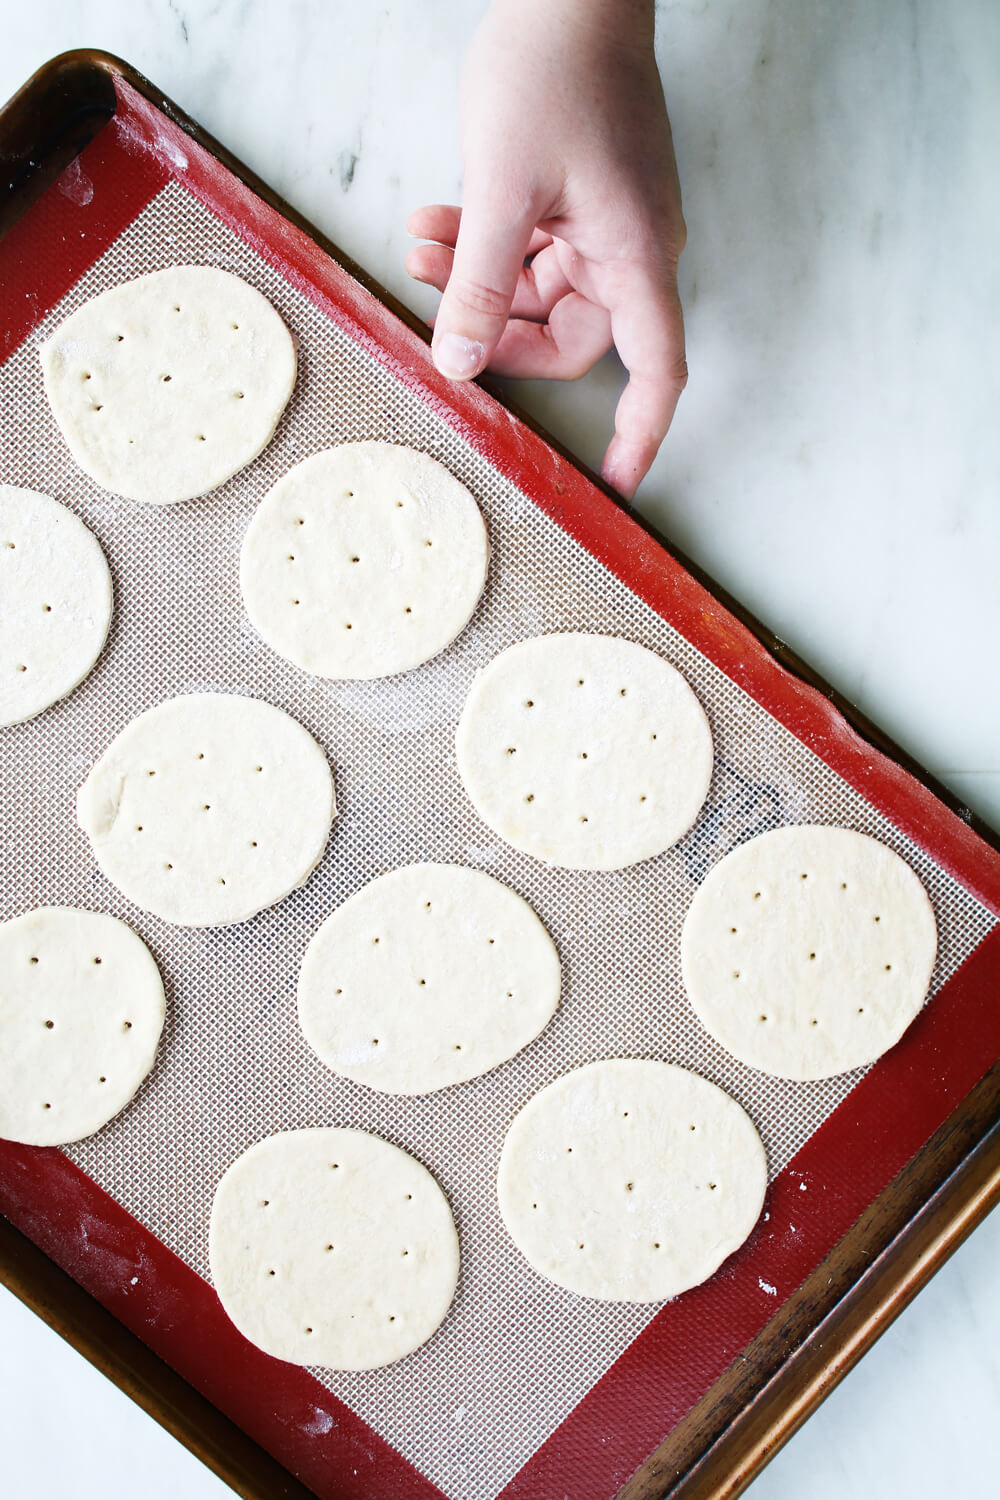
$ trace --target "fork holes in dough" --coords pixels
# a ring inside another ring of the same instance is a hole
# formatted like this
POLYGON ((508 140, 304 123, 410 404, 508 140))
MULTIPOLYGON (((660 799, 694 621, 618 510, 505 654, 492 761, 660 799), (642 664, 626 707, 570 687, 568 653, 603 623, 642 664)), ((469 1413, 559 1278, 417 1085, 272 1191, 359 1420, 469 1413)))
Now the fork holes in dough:
POLYGON ((535 636, 507 648, 477 674, 460 719, 457 735, 459 767, 467 792, 486 823, 515 847, 554 866, 573 869, 622 869, 665 851, 690 827, 707 791, 711 757, 710 731, 702 708, 682 676, 660 656, 635 643, 608 636, 568 632, 535 636), (539 807, 530 821, 517 813, 517 787, 494 777, 499 736, 518 745, 518 767, 538 788, 539 807), (609 761, 635 761, 620 791, 617 775, 612 782, 620 802, 617 817, 605 818, 595 805, 585 824, 573 802, 585 786, 588 801, 606 790, 591 783, 609 761), (650 721, 668 715, 679 722, 669 735, 661 735, 650 721), (601 731, 599 741, 590 738, 596 726, 601 731), (649 786, 665 787, 654 795, 649 786), (666 743, 652 744, 654 735, 666 743))
POLYGON ((550 938, 524 900, 487 874, 462 866, 427 863, 406 866, 377 877, 329 916, 306 950, 298 986, 298 1015, 307 1042, 332 1072, 393 1095, 420 1096, 475 1077, 505 1062, 540 1033, 559 1002, 558 958, 550 938), (377 953, 372 949, 384 923, 387 937, 377 953), (443 968, 439 955, 444 942, 449 958, 443 968), (418 1001, 404 1001, 416 989, 422 991, 418 1001), (456 911, 462 914, 457 927, 450 920, 456 911), (483 947, 492 949, 484 962, 483 947))
POLYGON ((835 826, 803 824, 778 828, 737 845, 709 873, 690 905, 682 934, 682 968, 685 986, 697 1015, 721 1044, 742 1062, 769 1075, 797 1082, 833 1077, 871 1062, 897 1041, 923 1005, 935 958, 936 934, 932 907, 915 872, 887 846, 863 834, 835 826), (737 1007, 718 934, 727 918, 740 930, 739 955, 746 964, 740 989, 746 1007, 737 1007), (907 947, 890 958, 879 952, 883 923, 888 937, 905 926, 907 947), (859 1006, 857 996, 870 992, 878 974, 878 1005, 859 1006))
POLYGON ((269 490, 247 530, 241 557, 241 586, 249 620, 268 645, 314 677, 336 680, 374 680, 411 670, 437 655, 465 626, 482 592, 488 559, 487 533, 476 503, 464 486, 430 455, 388 442, 348 442, 326 449, 300 462, 269 490), (310 525, 310 552, 299 550, 297 562, 309 579, 309 592, 295 612, 273 582, 282 532, 287 537, 293 506, 310 525), (402 508, 398 480, 411 485, 415 503, 384 537, 374 521, 387 505, 402 508), (340 621, 330 616, 322 590, 322 575, 331 557, 339 578, 340 621), (416 605, 398 603, 412 589, 419 589, 416 605), (443 529, 438 538, 426 534, 427 523, 443 529), (398 613, 407 615, 406 632, 398 630, 398 613), (347 639, 345 620, 358 628, 347 639))

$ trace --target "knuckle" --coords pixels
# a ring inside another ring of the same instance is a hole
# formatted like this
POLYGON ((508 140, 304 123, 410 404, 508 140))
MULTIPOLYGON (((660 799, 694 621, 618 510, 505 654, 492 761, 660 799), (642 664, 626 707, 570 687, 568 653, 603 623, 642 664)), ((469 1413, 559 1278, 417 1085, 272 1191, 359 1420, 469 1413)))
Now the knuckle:
POLYGON ((503 318, 507 315, 510 298, 509 294, 487 284, 468 280, 457 281, 453 279, 449 287, 452 297, 453 305, 464 311, 491 318, 503 318))

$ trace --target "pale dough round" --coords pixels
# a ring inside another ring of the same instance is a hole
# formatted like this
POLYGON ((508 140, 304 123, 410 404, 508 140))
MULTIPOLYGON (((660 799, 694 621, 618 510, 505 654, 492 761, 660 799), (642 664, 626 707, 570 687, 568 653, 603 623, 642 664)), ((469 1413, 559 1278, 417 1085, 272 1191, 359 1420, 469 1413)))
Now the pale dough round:
POLYGON ((110 288, 86 302, 60 324, 40 350, 46 393, 58 425, 77 464, 98 484, 119 496, 160 505, 176 503, 214 490, 259 454, 272 435, 295 385, 296 357, 291 335, 267 299, 237 276, 213 267, 185 265, 147 274, 110 288))
POLYGON ((274 1357, 302 1364, 344 1370, 371 1370, 401 1359, 424 1343, 441 1324, 453 1299, 459 1271, 459 1248, 453 1218, 445 1196, 429 1172, 412 1155, 359 1129, 318 1128, 276 1134, 254 1145, 228 1169, 217 1187, 210 1222, 210 1262, 213 1281, 226 1312, 245 1337, 274 1357))
POLYGON ((484 873, 454 865, 422 863, 395 870, 371 882, 330 915, 309 943, 297 987, 299 1018, 307 1041, 325 1065, 342 1075, 385 1092, 406 1095, 428 1093, 482 1074, 510 1058, 542 1032, 558 1006, 561 966, 554 945, 532 908, 517 894, 484 873))
POLYGON ((740 1106, 718 1087, 683 1069, 660 1061, 621 1059, 596 1062, 563 1076, 536 1094, 514 1119, 503 1145, 498 1174, 499 1205, 507 1228, 524 1257, 540 1274, 578 1294, 604 1300, 647 1302, 671 1298, 708 1278, 748 1238, 763 1206, 767 1177, 765 1154, 757 1130, 740 1106))
POLYGON ((712 735, 702 707, 682 675, 660 657, 638 644, 612 637, 567 632, 526 640, 505 650, 477 675, 460 719, 456 740, 459 771, 468 794, 485 823, 512 845, 551 864, 576 869, 618 870, 665 851, 691 827, 707 795, 713 765, 712 735))
POLYGON ((241 585, 247 613, 256 630, 273 649, 306 671, 330 679, 371 679, 407 671, 434 657, 462 631, 475 609, 485 583, 489 553, 486 527, 472 495, 444 466, 425 453, 381 442, 356 442, 320 452, 298 464, 278 482, 260 504, 247 531, 241 555, 241 585))
POLYGON ((243 921, 303 884, 323 853, 336 809, 332 777, 324 752, 308 732, 281 710, 253 698, 218 694, 193 694, 165 701, 136 718, 108 746, 77 793, 78 820, 106 877, 137 905, 175 924, 198 927, 243 921))
POLYGON ((920 881, 907 864, 877 840, 841 828, 807 825, 777 829, 738 846, 713 868, 694 897, 683 926, 681 950, 684 981, 696 1014, 721 1045, 747 1065, 778 1077, 804 1081, 828 1077, 873 1061, 899 1039, 923 1005, 935 959, 937 940, 934 912, 920 881))
POLYGON ((165 1017, 164 990, 157 967, 145 944, 126 925, 111 916, 62 907, 40 908, 0 925, 0 1137, 43 1147, 71 1142, 91 1136, 125 1107, 152 1067, 165 1017))
POLYGON ((112 582, 102 550, 92 533, 71 511, 48 496, 0 484, 0 727, 29 719, 68 694, 89 673, 105 644, 112 613, 112 582))

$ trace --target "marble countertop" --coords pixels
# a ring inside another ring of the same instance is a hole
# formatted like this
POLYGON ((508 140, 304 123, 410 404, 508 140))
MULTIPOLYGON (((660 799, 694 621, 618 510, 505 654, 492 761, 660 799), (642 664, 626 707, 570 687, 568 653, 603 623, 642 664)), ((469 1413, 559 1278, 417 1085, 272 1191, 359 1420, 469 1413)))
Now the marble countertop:
MULTIPOLYGON (((691 379, 672 432, 638 497, 638 506, 684 550, 985 819, 1000 827, 1000 696, 995 689, 1000 623, 1000 509, 994 496, 1000 461, 994 345, 985 320, 1000 303, 999 208, 995 187, 1000 111, 994 61, 1000 42, 1000 11, 983 0, 803 8, 788 0, 684 0, 660 5, 658 49, 673 123, 690 239, 681 266, 691 379)), ((5 98, 46 58, 75 46, 100 46, 130 60, 399 297, 426 316, 437 298, 403 273, 406 212, 427 201, 460 201, 455 74, 482 5, 471 0, 396 0, 378 5, 314 0, 39 0, 6 17, 0 95, 5 98)), ((913 1500, 994 1493, 1000 1449, 995 1418, 1000 1405, 1000 1215, 992 1216, 750 1489, 754 1500, 905 1493, 913 1500)), ((220 1496, 230 1492, 8 1294, 0 1290, 0 1429, 9 1494, 99 1496, 220 1496)), ((612 356, 583 380, 566 386, 518 385, 514 397, 585 461, 595 465, 606 442, 622 372, 612 356)))

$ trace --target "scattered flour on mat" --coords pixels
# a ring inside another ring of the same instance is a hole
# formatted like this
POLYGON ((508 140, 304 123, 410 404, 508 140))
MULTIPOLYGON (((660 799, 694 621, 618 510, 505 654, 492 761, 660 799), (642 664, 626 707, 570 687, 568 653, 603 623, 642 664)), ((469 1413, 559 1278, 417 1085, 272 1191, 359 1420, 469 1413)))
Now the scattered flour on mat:
POLYGON ((302 1424, 302 1431, 311 1436, 320 1436, 330 1432, 334 1425, 333 1417, 326 1410, 313 1406, 313 1415, 308 1421, 302 1424))
POLYGON ((75 158, 65 170, 58 180, 57 186, 60 193, 78 206, 85 207, 92 201, 94 194, 93 183, 82 169, 79 158, 75 158))

